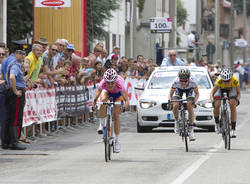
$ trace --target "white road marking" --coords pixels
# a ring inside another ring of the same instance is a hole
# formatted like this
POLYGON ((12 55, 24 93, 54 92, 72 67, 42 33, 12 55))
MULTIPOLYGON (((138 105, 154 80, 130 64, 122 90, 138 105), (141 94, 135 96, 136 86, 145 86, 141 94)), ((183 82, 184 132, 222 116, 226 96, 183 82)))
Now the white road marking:
MULTIPOLYGON (((185 182, 201 165, 211 157, 211 155, 224 145, 224 143, 222 140, 219 144, 215 145, 213 149, 208 150, 208 152, 207 154, 203 156, 195 162, 190 166, 180 175, 173 181, 172 180, 171 184, 181 184, 185 182)), ((238 130, 240 130, 248 119, 247 119, 244 121, 238 126, 237 127, 238 130)))

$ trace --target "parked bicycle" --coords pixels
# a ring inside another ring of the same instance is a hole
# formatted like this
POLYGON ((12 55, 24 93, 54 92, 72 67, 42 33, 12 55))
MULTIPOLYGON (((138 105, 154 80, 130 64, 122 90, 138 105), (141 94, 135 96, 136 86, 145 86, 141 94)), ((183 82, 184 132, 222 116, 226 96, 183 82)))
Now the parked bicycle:
POLYGON ((104 105, 106 106, 107 114, 105 123, 104 127, 103 136, 103 140, 105 148, 105 161, 107 162, 112 159, 111 158, 112 152, 114 153, 114 140, 113 133, 112 118, 113 110, 115 105, 122 105, 123 107, 123 101, 115 102, 113 102, 113 98, 112 97, 106 102, 96 102, 96 104, 104 105))
POLYGON ((220 133, 222 134, 222 138, 224 142, 225 146, 225 150, 226 149, 230 150, 231 146, 231 139, 230 132, 231 130, 229 114, 228 106, 228 102, 229 98, 228 99, 227 93, 223 93, 223 97, 221 98, 216 98, 216 100, 222 100, 221 112, 220 117, 220 133))

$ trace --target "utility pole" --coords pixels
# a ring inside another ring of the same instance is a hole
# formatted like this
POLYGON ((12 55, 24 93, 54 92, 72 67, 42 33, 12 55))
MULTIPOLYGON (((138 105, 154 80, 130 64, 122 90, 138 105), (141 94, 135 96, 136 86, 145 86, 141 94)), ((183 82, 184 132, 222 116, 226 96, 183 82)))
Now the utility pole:
MULTIPOLYGON (((162 52, 163 58, 165 54, 164 55, 165 51, 165 48, 164 50, 165 46, 164 33, 162 33, 162 42, 161 49, 162 47, 162 52)), ((162 0, 162 17, 164 17, 165 13, 165 0, 162 0)))
POLYGON ((169 0, 169 11, 170 17, 172 20, 172 31, 169 35, 169 47, 171 48, 175 48, 176 46, 176 0, 169 0))
MULTIPOLYGON (((247 30, 246 25, 247 12, 246 9, 246 0, 243 0, 243 37, 245 40, 247 36, 246 35, 246 28, 247 30)), ((246 47, 244 47, 243 50, 243 62, 246 62, 246 47)))
POLYGON ((201 33, 201 0, 196 0, 196 33, 200 35, 201 33))
POLYGON ((136 12, 135 14, 136 6, 135 7, 136 3, 135 1, 137 0, 131 0, 130 9, 131 10, 130 13, 131 11, 130 18, 130 57, 133 58, 134 42, 134 34, 135 18, 136 20, 135 16, 136 12))
POLYGON ((220 34, 219 36, 220 32, 220 0, 216 0, 215 3, 215 7, 216 11, 214 12, 216 12, 215 19, 215 44, 216 50, 215 55, 216 63, 218 59, 220 59, 221 46, 220 45, 220 34))
POLYGON ((234 0, 231 0, 231 7, 230 12, 231 10, 230 15, 231 20, 230 29, 230 62, 231 60, 230 65, 231 69, 233 67, 234 57, 234 0))

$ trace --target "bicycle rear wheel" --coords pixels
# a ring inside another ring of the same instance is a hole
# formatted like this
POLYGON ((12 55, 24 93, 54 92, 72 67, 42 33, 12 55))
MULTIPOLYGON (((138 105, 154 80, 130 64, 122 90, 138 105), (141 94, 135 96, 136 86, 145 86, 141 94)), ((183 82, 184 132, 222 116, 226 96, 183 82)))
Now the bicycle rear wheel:
POLYGON ((230 150, 231 148, 231 142, 230 129, 231 131, 230 127, 230 123, 228 111, 226 111, 225 116, 226 130, 226 134, 225 135, 227 138, 227 149, 230 150))
POLYGON ((220 118, 221 124, 221 128, 222 138, 224 142, 224 146, 226 150, 227 149, 228 143, 227 130, 226 125, 227 127, 226 123, 227 125, 226 118, 224 111, 221 115, 221 120, 220 118))

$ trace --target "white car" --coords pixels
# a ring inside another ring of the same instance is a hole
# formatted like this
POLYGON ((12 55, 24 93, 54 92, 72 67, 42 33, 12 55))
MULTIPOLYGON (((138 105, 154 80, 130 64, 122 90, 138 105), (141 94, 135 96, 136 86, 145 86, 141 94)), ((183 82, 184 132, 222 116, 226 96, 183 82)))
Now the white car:
MULTIPOLYGON (((137 103, 137 132, 145 132, 150 131, 154 128, 159 127, 174 127, 174 117, 172 111, 166 110, 166 105, 168 102, 168 97, 173 80, 176 78, 180 69, 185 67, 189 68, 192 77, 196 80, 198 87, 200 96, 197 103, 197 107, 194 109, 195 117, 195 123, 197 127, 207 129, 210 131, 215 131, 215 124, 213 116, 213 111, 212 104, 209 99, 210 95, 213 85, 211 78, 208 72, 204 67, 188 66, 174 66, 172 67, 157 67, 152 73, 137 103)), ((137 90, 142 88, 136 87, 137 90)))

